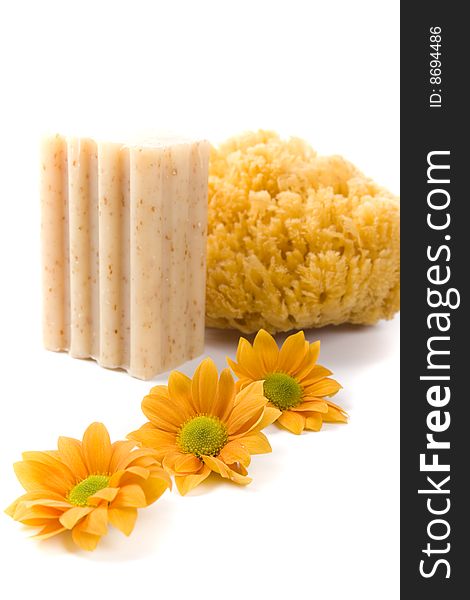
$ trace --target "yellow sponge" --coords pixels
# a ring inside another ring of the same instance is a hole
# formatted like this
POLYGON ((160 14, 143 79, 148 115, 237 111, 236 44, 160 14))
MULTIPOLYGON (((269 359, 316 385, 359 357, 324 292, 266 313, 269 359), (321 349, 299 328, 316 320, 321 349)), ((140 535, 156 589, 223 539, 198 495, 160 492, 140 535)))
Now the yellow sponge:
POLYGON ((282 140, 275 132, 259 131, 231 139, 212 152, 210 164, 206 324, 210 327, 233 328, 248 333, 264 328, 271 332, 299 329, 344 323, 371 324, 382 318, 390 319, 399 308, 399 199, 369 179, 340 156, 321 157, 301 139, 282 140))

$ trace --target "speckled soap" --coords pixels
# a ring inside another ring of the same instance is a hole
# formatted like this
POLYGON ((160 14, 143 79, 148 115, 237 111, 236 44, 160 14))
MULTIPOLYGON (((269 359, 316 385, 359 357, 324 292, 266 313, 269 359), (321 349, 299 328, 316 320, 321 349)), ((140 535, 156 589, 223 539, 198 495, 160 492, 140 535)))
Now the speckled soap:
POLYGON ((43 327, 45 348, 55 351, 67 351, 75 358, 93 358, 103 367, 124 369, 137 378, 148 379, 202 354, 204 342, 208 162, 210 145, 206 142, 173 138, 160 138, 127 142, 112 142, 55 135, 43 139, 41 149, 42 264, 43 268, 43 327))

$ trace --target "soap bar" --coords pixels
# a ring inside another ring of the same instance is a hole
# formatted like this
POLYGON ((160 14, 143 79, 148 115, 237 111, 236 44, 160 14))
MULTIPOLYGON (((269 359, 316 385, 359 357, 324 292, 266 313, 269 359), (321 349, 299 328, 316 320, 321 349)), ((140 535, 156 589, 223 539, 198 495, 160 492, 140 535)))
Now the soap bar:
POLYGON ((43 327, 45 348, 55 351, 67 351, 76 358, 93 358, 103 367, 124 369, 137 378, 148 379, 202 354, 204 343, 208 164, 209 146, 207 141, 172 138, 160 138, 118 142, 55 135, 44 139, 41 146, 41 184, 43 291, 43 327))

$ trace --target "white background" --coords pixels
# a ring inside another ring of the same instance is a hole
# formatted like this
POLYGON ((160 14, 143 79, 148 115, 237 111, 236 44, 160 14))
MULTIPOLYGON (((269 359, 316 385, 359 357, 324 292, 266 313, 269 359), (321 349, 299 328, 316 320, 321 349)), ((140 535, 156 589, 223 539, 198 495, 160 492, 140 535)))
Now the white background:
MULTIPOLYGON (((397 194, 399 183, 399 58, 398 1, 203 1, 18 1, 0 4, 0 169, 1 179, 0 258, 1 262, 0 329, 1 340, 0 507, 8 505, 22 491, 10 466, 24 450, 53 448, 59 434, 79 437, 90 422, 101 419, 116 440, 144 422, 139 402, 151 385, 103 368, 41 349, 37 167, 37 138, 44 131, 106 128, 163 128, 185 133, 201 132, 214 141, 247 129, 265 127, 307 138, 320 153, 341 153, 397 194)), ((351 413, 349 426, 325 426, 322 431, 297 437, 271 426, 268 431, 274 453, 254 458, 249 472, 255 479, 247 489, 216 481, 204 484, 184 499, 171 492, 141 514, 130 539, 113 530, 93 554, 77 551, 66 536, 41 543, 31 542, 22 526, 0 513, 1 596, 11 599, 31 597, 41 600, 147 597, 202 599, 313 597, 324 599, 398 599, 398 527, 399 323, 398 319, 369 328, 328 328, 309 333, 309 339, 322 339, 321 362, 333 370, 345 389, 335 398, 351 413)), ((234 355, 238 334, 208 331, 206 350, 222 368, 226 354, 234 355)), ((181 368, 190 375, 197 361, 181 368)))

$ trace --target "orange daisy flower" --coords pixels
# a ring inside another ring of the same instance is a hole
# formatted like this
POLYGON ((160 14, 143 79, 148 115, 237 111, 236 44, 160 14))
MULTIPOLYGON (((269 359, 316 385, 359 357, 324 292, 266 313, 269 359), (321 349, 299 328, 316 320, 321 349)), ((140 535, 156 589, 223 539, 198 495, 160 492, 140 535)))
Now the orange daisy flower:
POLYGON ((210 358, 206 358, 197 368, 192 379, 177 371, 172 371, 167 386, 160 385, 152 388, 149 394, 143 399, 142 409, 149 421, 138 430, 131 433, 127 436, 146 447, 152 447, 165 468, 174 476, 179 491, 183 496, 214 472, 243 486, 252 481, 247 475, 247 468, 251 460, 251 455, 271 452, 271 446, 261 430, 275 420, 281 414, 278 409, 266 406, 262 382, 255 382, 236 395, 234 380, 228 368, 222 371, 219 379, 216 366, 210 358))
POLYGON ((237 388, 242 390, 256 381, 262 380, 264 393, 270 405, 282 411, 276 422, 295 434, 300 434, 305 429, 320 431, 323 421, 347 423, 347 414, 337 405, 327 399, 337 393, 342 386, 336 381, 328 377, 332 372, 320 365, 316 364, 320 350, 320 341, 309 344, 302 331, 288 337, 280 350, 271 334, 261 329, 256 336, 252 346, 245 338, 240 338, 235 361, 227 358, 229 364, 238 377, 237 388))
POLYGON ((42 528, 34 538, 45 539, 71 529, 72 539, 77 545, 86 550, 94 550, 101 537, 107 533, 108 522, 129 536, 132 531, 137 517, 137 509, 148 506, 158 499, 167 488, 171 487, 171 480, 155 457, 155 453, 148 449, 135 449, 135 443, 130 441, 118 441, 111 444, 108 432, 102 423, 93 423, 87 428, 81 441, 71 438, 59 437, 57 451, 23 452, 23 460, 14 465, 15 473, 27 493, 17 499, 5 512, 14 519, 26 525, 42 528))

